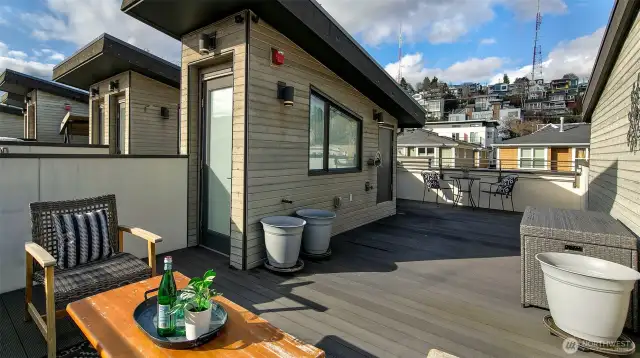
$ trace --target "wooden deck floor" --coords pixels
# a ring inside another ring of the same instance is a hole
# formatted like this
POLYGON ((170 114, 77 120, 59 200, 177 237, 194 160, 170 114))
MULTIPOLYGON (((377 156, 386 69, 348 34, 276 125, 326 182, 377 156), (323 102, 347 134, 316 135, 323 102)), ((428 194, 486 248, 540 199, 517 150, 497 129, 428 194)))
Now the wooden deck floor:
MULTIPOLYGON (((227 259, 202 248, 190 248, 172 252, 175 268, 188 276, 198 275, 210 268, 217 269, 216 288, 228 298, 261 316, 285 331, 325 350, 330 357, 425 357, 430 349, 435 348, 463 357, 566 357, 559 339, 549 335, 541 322, 547 311, 534 308, 522 308, 520 304, 520 263, 519 224, 522 214, 493 211, 471 210, 411 202, 398 202, 398 215, 378 221, 335 237, 332 242, 333 257, 328 261, 307 262, 304 272, 290 276, 275 275, 263 269, 241 272, 229 268, 227 259)), ((0 357, 41 357, 44 353, 44 343, 36 327, 22 322, 21 290, 0 295, 0 343, 0 357), (4 322, 11 322, 13 329, 9 328, 4 322)), ((59 321, 59 348, 83 339, 78 330, 68 321, 59 321)), ((574 357, 591 356, 595 354, 579 353, 574 357)))

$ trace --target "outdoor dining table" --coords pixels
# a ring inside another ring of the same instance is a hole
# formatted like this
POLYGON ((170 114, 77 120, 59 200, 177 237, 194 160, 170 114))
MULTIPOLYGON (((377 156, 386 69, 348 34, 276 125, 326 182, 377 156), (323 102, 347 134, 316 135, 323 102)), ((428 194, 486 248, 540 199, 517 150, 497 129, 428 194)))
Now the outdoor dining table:
MULTIPOLYGON (((457 187, 457 193, 458 194, 454 195, 453 206, 460 205, 462 199, 463 193, 468 193, 468 202, 470 207, 475 208, 479 206, 475 201, 472 194, 472 188, 475 181, 481 182, 481 177, 471 176, 465 176, 461 175, 459 176, 451 176, 450 178, 454 180, 454 186, 457 187), (466 190, 462 184, 462 180, 466 180, 468 185, 466 190)), ((480 189, 478 189, 479 194, 478 201, 480 198, 480 189)))
MULTIPOLYGON (((137 326, 133 317, 133 311, 144 299, 144 292, 158 287, 162 276, 155 277, 72 302, 67 307, 67 311, 89 341, 102 357, 275 357, 325 357, 324 351, 297 339, 275 327, 257 315, 221 296, 215 297, 215 301, 224 307, 228 314, 228 321, 217 337, 205 344, 192 349, 178 350, 162 348, 154 344, 142 330, 137 326)), ((176 286, 180 289, 188 285, 189 279, 178 272, 174 272, 176 286)))

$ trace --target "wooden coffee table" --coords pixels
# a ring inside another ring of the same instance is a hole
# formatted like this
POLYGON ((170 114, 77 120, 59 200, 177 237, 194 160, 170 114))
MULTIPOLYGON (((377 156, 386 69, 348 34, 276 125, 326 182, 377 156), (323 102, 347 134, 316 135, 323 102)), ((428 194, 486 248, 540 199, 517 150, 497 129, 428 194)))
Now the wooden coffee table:
MULTIPOLYGON (((159 286, 161 275, 149 279, 125 286, 77 301, 69 304, 66 310, 88 339, 102 357, 314 357, 324 357, 324 351, 299 340, 273 326, 265 320, 220 295, 214 299, 223 306, 228 313, 228 321, 218 337, 199 347, 188 350, 177 350, 167 349, 156 346, 136 324, 133 318, 133 311, 144 299, 144 292, 159 286)), ((184 288, 188 283, 189 279, 180 273, 175 271, 174 276, 178 288, 184 288)))

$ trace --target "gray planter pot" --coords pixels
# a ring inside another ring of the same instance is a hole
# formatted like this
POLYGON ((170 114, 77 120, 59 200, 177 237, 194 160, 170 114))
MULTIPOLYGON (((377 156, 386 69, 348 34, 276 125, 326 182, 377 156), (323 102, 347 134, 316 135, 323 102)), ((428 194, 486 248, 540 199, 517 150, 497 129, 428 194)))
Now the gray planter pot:
POLYGON ((564 331, 574 336, 591 342, 608 343, 615 342, 622 332, 627 315, 631 292, 636 280, 640 279, 640 273, 630 268, 608 261, 596 258, 564 253, 540 253, 535 256, 540 263, 544 276, 545 289, 550 311, 556 325, 564 331))
POLYGON ((289 268, 296 265, 301 245, 302 234, 306 221, 300 218, 285 216, 264 217, 261 221, 265 234, 265 243, 269 264, 274 267, 281 268, 289 268))
POLYGON ((303 209, 296 211, 296 214, 304 219, 307 223, 303 233, 302 244, 302 248, 306 253, 315 254, 324 254, 329 250, 332 228, 332 224, 336 216, 334 212, 316 209, 303 209))

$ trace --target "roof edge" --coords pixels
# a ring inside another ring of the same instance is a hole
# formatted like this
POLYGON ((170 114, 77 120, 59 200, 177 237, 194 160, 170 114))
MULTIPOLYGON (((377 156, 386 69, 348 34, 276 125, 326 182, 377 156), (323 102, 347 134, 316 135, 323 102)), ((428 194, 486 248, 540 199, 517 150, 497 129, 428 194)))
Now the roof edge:
POLYGON ((584 99, 583 121, 589 121, 597 103, 605 87, 610 74, 616 62, 621 49, 628 36, 628 32, 632 25, 636 15, 640 7, 640 1, 616 0, 607 25, 590 78, 589 84, 584 99))
POLYGON ((563 146, 561 147, 581 146, 585 146, 589 147, 591 143, 505 143, 497 143, 495 144, 491 144, 492 147, 520 147, 525 146, 523 147, 532 146, 537 147, 541 146, 554 147, 563 146))

